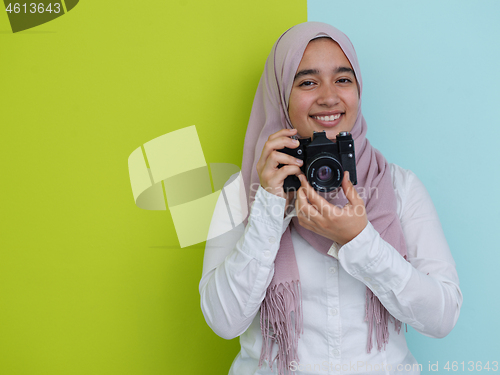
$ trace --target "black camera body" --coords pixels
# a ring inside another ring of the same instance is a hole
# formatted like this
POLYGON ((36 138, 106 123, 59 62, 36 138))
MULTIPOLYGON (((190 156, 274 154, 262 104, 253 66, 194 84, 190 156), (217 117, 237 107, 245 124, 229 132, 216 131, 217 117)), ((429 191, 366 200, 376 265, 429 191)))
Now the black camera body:
MULTIPOLYGON (((306 138, 298 139, 300 143, 298 147, 293 149, 286 147, 279 151, 292 156, 304 162, 301 168, 311 186, 316 190, 322 192, 328 192, 338 188, 341 184, 345 170, 349 171, 350 180, 355 186, 357 183, 355 153, 354 148, 354 143, 352 136, 349 132, 340 132, 336 137, 336 143, 328 139, 325 132, 314 132, 312 139, 306 138)), ((297 176, 289 175, 284 181, 283 187, 286 192, 300 189, 301 184, 297 176)), ((279 168, 283 166, 280 163, 279 168)))

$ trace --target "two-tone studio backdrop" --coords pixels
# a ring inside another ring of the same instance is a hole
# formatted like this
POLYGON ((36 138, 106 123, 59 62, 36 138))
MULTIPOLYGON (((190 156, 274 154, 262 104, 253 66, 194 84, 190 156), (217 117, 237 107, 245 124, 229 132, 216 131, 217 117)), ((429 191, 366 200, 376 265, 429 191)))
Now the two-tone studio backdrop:
POLYGON ((144 211, 135 205, 126 160, 140 146, 169 132, 195 125, 207 163, 228 163, 241 166, 243 140, 255 90, 267 56, 274 41, 287 28, 307 20, 327 22, 346 32, 357 49, 364 81, 363 111, 369 127, 368 139, 391 161, 414 171, 426 185, 436 205, 458 269, 464 300, 461 316, 453 332, 444 339, 429 339, 408 328, 408 345, 426 373, 429 365, 438 362, 442 373, 446 361, 466 362, 466 373, 486 371, 467 371, 467 363, 500 361, 497 319, 499 304, 495 237, 500 218, 497 165, 499 160, 497 108, 500 98, 498 2, 490 0, 432 2, 308 0, 244 1, 163 1, 107 3, 85 0, 63 16, 39 26, 13 33, 7 12, 0 14, 0 85, 2 232, 0 239, 0 373, 9 375, 58 374, 225 374, 238 350, 238 340, 224 341, 206 326, 199 305, 198 285, 203 259, 203 243, 181 249, 169 211, 144 211))

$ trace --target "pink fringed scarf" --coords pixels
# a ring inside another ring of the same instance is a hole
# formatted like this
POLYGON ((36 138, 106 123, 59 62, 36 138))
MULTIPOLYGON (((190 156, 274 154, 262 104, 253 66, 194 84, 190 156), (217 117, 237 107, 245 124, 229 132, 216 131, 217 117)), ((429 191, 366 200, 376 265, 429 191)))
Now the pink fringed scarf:
MULTIPOLYGON (((357 165, 358 187, 377 189, 378 195, 366 198, 365 203, 368 219, 384 240, 391 244, 406 259, 406 245, 396 210, 396 201, 389 166, 382 154, 370 145, 366 137, 367 127, 361 111, 362 80, 355 51, 349 39, 342 32, 327 24, 316 22, 307 22, 298 25, 285 32, 274 45, 266 63, 255 97, 245 139, 242 172, 250 207, 260 184, 256 166, 264 145, 270 135, 285 127, 292 128, 288 115, 288 102, 295 74, 307 45, 312 39, 322 36, 330 37, 337 42, 352 65, 358 82, 360 99, 356 121, 351 132, 355 142, 357 165)), ((279 374, 290 373, 289 365, 293 361, 299 363, 298 352, 298 341, 303 329, 302 302, 299 272, 292 243, 291 226, 310 244, 318 251, 326 255, 333 242, 328 239, 302 227, 295 216, 282 236, 280 246, 275 261, 275 273, 261 305, 261 326, 263 337, 263 343, 259 366, 266 360, 270 362, 270 367, 277 360, 279 374), (271 359, 274 342, 278 347, 277 355, 271 359)), ((372 339, 374 329, 378 350, 385 349, 389 334, 388 325, 390 315, 373 293, 367 287, 366 292, 366 310, 365 319, 368 324, 367 351, 370 352, 373 346, 372 339)), ((339 194, 324 195, 330 203, 341 206, 347 203, 347 199, 339 194)), ((397 332, 402 327, 400 322, 394 319, 397 332)))

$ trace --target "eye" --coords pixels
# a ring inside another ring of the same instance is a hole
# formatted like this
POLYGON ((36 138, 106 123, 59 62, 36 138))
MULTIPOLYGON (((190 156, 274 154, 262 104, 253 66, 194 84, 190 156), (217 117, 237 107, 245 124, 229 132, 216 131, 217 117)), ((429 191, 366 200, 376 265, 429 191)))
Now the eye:
POLYGON ((336 81, 339 83, 352 83, 352 81, 350 79, 346 78, 342 78, 336 81))
POLYGON ((300 84, 299 83, 299 87, 310 87, 315 84, 313 81, 305 81, 300 84))

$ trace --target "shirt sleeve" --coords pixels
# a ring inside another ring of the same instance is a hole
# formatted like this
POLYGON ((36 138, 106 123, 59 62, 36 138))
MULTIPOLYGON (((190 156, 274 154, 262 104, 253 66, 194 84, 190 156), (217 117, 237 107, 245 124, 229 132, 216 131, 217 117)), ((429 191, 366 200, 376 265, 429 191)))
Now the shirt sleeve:
MULTIPOLYGON (((199 287, 201 299, 201 308, 207 323, 216 334, 226 339, 231 339, 243 334, 250 325, 258 311, 274 272, 274 262, 279 246, 282 235, 290 219, 284 219, 285 199, 272 194, 259 187, 250 211, 246 228, 243 223, 230 231, 207 241, 205 251, 203 272, 199 287)), ((221 198, 217 204, 225 204, 221 198)))
MULTIPOLYGON (((445 337, 453 328, 458 318, 462 302, 462 297, 454 261, 446 240, 436 211, 427 190, 413 173, 406 171, 407 175, 403 190, 400 195, 402 204, 400 218, 407 245, 409 263, 392 246, 382 239, 370 222, 356 238, 338 249, 338 258, 342 266, 347 272, 370 288, 389 312, 400 321, 408 324, 424 335, 437 338, 445 337)), ((331 256, 335 255, 335 249, 331 249, 331 256)))

